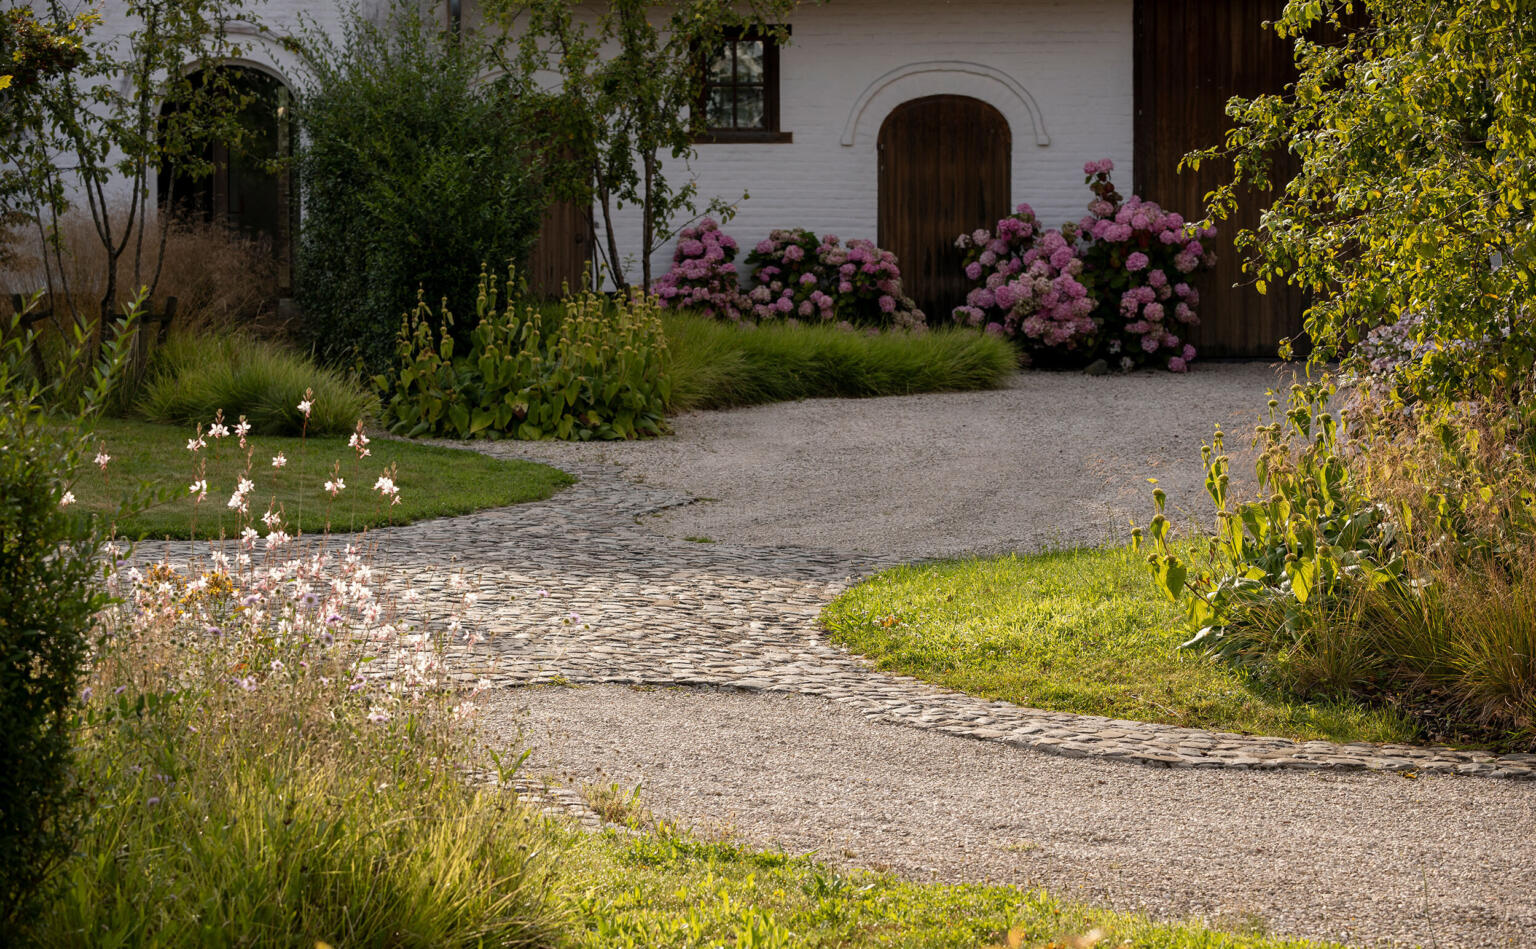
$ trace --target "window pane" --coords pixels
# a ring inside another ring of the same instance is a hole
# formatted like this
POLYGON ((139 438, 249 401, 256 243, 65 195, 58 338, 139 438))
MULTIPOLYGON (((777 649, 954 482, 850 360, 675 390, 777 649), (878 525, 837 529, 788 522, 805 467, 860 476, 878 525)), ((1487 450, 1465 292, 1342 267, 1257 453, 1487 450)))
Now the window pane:
POLYGON ((706 106, 705 125, 711 128, 731 128, 734 124, 733 120, 731 92, 729 88, 717 88, 710 88, 706 106))
POLYGON ((736 127, 746 129, 762 129, 766 127, 765 116, 764 89, 760 86, 754 87, 738 87, 736 91, 736 127))
POLYGON ((764 45, 762 40, 743 41, 735 42, 736 52, 736 81, 741 82, 761 82, 763 78, 764 45))
POLYGON ((732 76, 731 53, 732 45, 729 41, 721 45, 709 59, 706 72, 707 82, 711 84, 724 83, 729 83, 732 76))

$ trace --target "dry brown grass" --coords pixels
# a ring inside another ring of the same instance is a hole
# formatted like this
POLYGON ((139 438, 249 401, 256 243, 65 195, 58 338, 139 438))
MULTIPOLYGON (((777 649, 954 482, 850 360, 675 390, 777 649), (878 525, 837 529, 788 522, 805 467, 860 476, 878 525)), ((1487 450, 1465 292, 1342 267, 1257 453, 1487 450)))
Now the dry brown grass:
MULTIPOLYGON (((267 243, 243 239, 221 225, 178 219, 167 230, 162 266, 151 300, 152 312, 162 312, 167 297, 179 298, 175 327, 195 331, 251 325, 270 313, 276 293, 277 269, 267 243)), ((106 287, 106 255, 88 214, 78 209, 63 217, 59 227, 63 250, 55 261, 55 288, 67 288, 67 300, 74 311, 87 318, 95 314, 106 287), (62 259, 62 275, 58 274, 58 259, 62 259)), ((0 312, 10 313, 13 292, 25 296, 48 287, 39 238, 25 227, 12 230, 11 254, 0 274, 0 312)), ((135 282, 133 245, 119 260, 119 306, 132 299, 140 284, 154 279, 159 231, 158 221, 149 221, 139 282, 135 282)), ((59 312, 69 312, 56 297, 52 301, 59 312)))

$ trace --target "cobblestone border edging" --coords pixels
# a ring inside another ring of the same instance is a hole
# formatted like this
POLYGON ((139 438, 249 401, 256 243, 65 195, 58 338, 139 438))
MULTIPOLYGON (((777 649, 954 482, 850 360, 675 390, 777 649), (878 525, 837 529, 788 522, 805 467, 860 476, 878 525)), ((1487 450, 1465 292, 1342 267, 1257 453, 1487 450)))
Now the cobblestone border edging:
MULTIPOLYGON (((1367 770, 1536 779, 1536 755, 1458 751, 1447 747, 1292 741, 1033 709, 944 690, 910 677, 885 674, 829 642, 817 626, 821 608, 859 578, 897 562, 827 551, 679 541, 645 528, 642 518, 694 499, 627 481, 613 465, 560 465, 581 480, 544 501, 371 532, 380 566, 428 596, 454 598, 441 569, 452 561, 479 596, 464 618, 487 635, 487 641, 453 657, 460 673, 502 687, 615 683, 646 687, 714 687, 820 696, 857 709, 872 721, 922 728, 1069 757, 1098 757, 1166 767, 1332 771, 1367 770)), ((147 544, 140 553, 155 556, 164 548, 190 554, 187 544, 147 544)), ((516 447, 500 443, 483 447, 489 453, 516 458, 516 447)))

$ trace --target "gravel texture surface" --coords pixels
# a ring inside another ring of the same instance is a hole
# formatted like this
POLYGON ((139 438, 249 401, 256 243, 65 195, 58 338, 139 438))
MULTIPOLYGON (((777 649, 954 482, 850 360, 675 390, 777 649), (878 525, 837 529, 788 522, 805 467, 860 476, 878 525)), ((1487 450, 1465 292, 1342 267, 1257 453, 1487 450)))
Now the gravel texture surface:
POLYGON ((1536 945, 1536 798, 1529 783, 1396 775, 1160 770, 1102 760, 1057 758, 923 730, 878 724, 824 699, 780 694, 593 686, 499 691, 488 709, 490 726, 509 744, 522 734, 535 750, 529 766, 566 783, 635 786, 657 816, 840 863, 890 869, 915 879, 986 880, 1045 887, 1061 896, 1172 919, 1198 916, 1222 925, 1265 925, 1271 932, 1366 945, 1389 942, 1441 947, 1536 945))
MULTIPOLYGON (((1172 918, 1194 915, 1244 924, 1259 920, 1276 932, 1345 941, 1446 946, 1536 946, 1536 783, 1401 774, 1155 769, 1098 757, 1064 759, 1008 745, 871 720, 854 707, 805 694, 591 686, 497 690, 489 703, 487 726, 506 743, 523 733, 536 749, 530 773, 552 773, 572 787, 586 783, 640 785, 658 816, 833 860, 892 869, 917 878, 998 880, 1046 886, 1058 894, 1172 918)), ((1198 450, 1218 421, 1242 449, 1269 389, 1289 385, 1288 371, 1256 364, 1213 364, 1186 376, 1023 374, 1004 391, 863 400, 821 400, 680 417, 674 438, 620 445, 494 444, 484 450, 578 467, 611 461, 652 490, 709 499, 642 520, 673 538, 707 537, 730 544, 847 553, 847 560, 904 560, 1096 542, 1150 516, 1149 476, 1169 492, 1172 511, 1208 522, 1198 450)), ((566 596, 631 583, 619 556, 613 579, 585 571, 566 596)), ((680 562, 671 580, 638 567, 636 584, 688 585, 699 571, 680 562)), ((655 632, 686 650, 694 633, 657 628, 655 632)), ((606 534, 590 532, 551 549, 598 542, 606 534)), ((677 542, 660 541, 647 557, 665 559, 677 542)), ((537 526, 554 544, 570 528, 537 526)), ((718 637, 757 636, 721 626, 718 637)), ((516 532, 514 516, 493 530, 516 532)), ((509 544, 507 567, 521 559, 509 544)))
MULTIPOLYGON (((1071 545, 1127 533, 1130 517, 1143 524, 1151 518, 1150 476, 1169 493, 1170 513, 1211 523, 1198 450, 1220 423, 1235 459, 1249 457, 1247 445, 1270 388, 1283 392, 1294 378, 1292 369, 1260 363, 1215 363, 1182 376, 1152 372, 1094 377, 1066 372, 1022 373, 1004 390, 858 400, 825 399, 676 417, 674 436, 653 441, 615 444, 500 444, 495 451, 552 462, 607 460, 621 463, 632 478, 706 499, 660 516, 652 526, 673 537, 701 536, 765 546, 789 545, 880 554, 906 560, 1071 545)), ((1250 474, 1247 464, 1233 463, 1234 481, 1250 474)))

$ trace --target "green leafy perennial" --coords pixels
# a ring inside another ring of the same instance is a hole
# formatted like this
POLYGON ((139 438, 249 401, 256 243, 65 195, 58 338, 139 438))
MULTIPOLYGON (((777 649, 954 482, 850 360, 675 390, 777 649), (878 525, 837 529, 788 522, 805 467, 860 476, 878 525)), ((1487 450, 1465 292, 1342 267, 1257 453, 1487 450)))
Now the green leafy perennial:
POLYGON ((476 308, 477 323, 470 335, 469 352, 458 357, 452 332, 453 318, 445 302, 437 319, 423 301, 403 321, 398 338, 396 371, 375 380, 384 396, 383 420, 392 430, 405 435, 569 440, 626 439, 658 435, 665 431, 664 412, 671 386, 666 347, 655 299, 638 294, 617 305, 590 291, 571 296, 554 308, 519 307, 512 299, 499 309, 497 279, 482 272, 476 308))
MULTIPOLYGON (((1327 409, 1331 386, 1293 386, 1288 410, 1281 420, 1278 401, 1269 401, 1271 422, 1257 429, 1259 499, 1235 504, 1229 492, 1229 464, 1220 430, 1202 450, 1206 489, 1216 507, 1217 533, 1212 539, 1206 568, 1185 564, 1172 548, 1163 491, 1154 491, 1156 514, 1147 529, 1154 548, 1148 559, 1155 585, 1175 601, 1183 601, 1193 637, 1185 644, 1237 662, 1255 662, 1273 647, 1274 631, 1295 638, 1305 631, 1308 610, 1380 586, 1405 584, 1405 555, 1399 550, 1398 533, 1384 506, 1372 501, 1354 480, 1344 458, 1344 426, 1327 409)), ((1132 536, 1138 546, 1143 535, 1139 529, 1132 536)))

